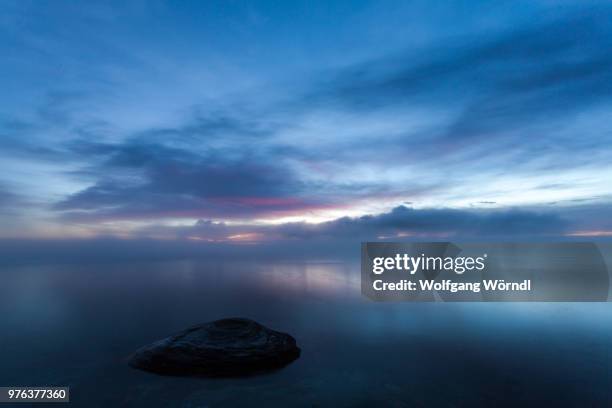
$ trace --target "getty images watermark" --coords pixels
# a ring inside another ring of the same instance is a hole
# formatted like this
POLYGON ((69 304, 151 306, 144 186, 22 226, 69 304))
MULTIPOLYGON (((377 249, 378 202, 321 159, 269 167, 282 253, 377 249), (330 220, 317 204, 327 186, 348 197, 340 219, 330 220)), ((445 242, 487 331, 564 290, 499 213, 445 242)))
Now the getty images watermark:
POLYGON ((576 302, 608 301, 610 293, 610 278, 604 254, 610 248, 586 242, 570 243, 453 243, 447 242, 425 243, 377 243, 362 243, 361 280, 362 294, 373 300, 382 301, 398 300, 403 301, 568 301, 576 302))

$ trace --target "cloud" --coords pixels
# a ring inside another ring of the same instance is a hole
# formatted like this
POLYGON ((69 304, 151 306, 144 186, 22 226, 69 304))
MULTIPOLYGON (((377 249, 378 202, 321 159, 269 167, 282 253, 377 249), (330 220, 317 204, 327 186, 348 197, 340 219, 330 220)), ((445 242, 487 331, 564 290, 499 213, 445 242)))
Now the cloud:
MULTIPOLYGON (((561 17, 557 14, 509 29, 489 31, 451 39, 444 44, 436 44, 423 49, 406 51, 405 55, 390 56, 364 62, 353 67, 333 74, 305 98, 304 104, 317 105, 326 110, 336 109, 368 115, 390 111, 401 117, 417 107, 423 116, 432 115, 432 125, 424 130, 407 124, 404 131, 384 135, 375 146, 388 152, 409 151, 413 159, 425 160, 433 155, 443 158, 455 153, 471 152, 478 157, 484 152, 499 154, 491 149, 504 149, 524 160, 550 159, 547 164, 556 163, 560 152, 596 150, 607 133, 607 127, 596 119, 589 123, 590 141, 568 135, 562 131, 584 116, 599 109, 609 109, 612 99, 612 58, 608 51, 612 46, 612 29, 608 23, 612 13, 610 6, 572 10, 561 17)), ((582 129, 572 129, 571 135, 582 129)))
MULTIPOLYGON (((280 103, 262 109, 240 108, 226 110, 215 107, 197 109, 188 119, 173 126, 142 129, 117 144, 73 142, 72 153, 94 158, 99 164, 81 170, 96 182, 53 206, 67 218, 112 219, 169 217, 252 218, 295 214, 343 205, 358 198, 380 199, 397 196, 397 202, 451 191, 458 182, 473 187, 473 179, 489 175, 491 179, 512 176, 515 180, 551 177, 553 171, 569 172, 587 166, 605 166, 608 128, 595 117, 589 121, 589 139, 574 136, 585 129, 574 121, 612 103, 612 58, 607 50, 612 48, 612 32, 608 23, 612 8, 604 7, 534 22, 522 26, 454 39, 425 50, 370 60, 346 69, 337 69, 331 78, 315 85, 304 83, 304 96, 294 95, 290 110, 280 103), (410 116, 430 118, 427 126, 415 126, 401 117, 416 107, 426 113, 410 116), (376 172, 389 172, 389 177, 372 177, 376 172), (569 153, 576 158, 570 163, 566 158, 569 153)), ((483 183, 483 195, 468 198, 474 203, 504 202, 492 189, 493 183, 483 183)), ((541 194, 547 196, 568 188, 560 186, 541 194)))
POLYGON ((10 208, 15 209, 18 205, 22 203, 22 198, 17 194, 5 186, 0 184, 0 211, 10 208))
POLYGON ((231 113, 225 110, 209 111, 201 107, 195 107, 193 113, 187 121, 176 126, 155 128, 149 129, 139 132, 135 135, 137 139, 160 142, 169 139, 176 143, 200 145, 204 140, 209 145, 214 145, 215 139, 219 142, 227 143, 231 141, 242 141, 250 139, 256 139, 260 141, 273 134, 278 125, 271 120, 266 120, 256 117, 254 113, 248 111, 241 107, 234 106, 231 113))
MULTIPOLYGON (((383 26, 398 48, 360 44, 359 52, 348 52, 336 34, 374 35, 390 15, 366 13, 346 26, 346 32, 305 21, 291 33, 317 33, 318 40, 308 45, 253 29, 253 54, 243 52, 244 38, 230 48, 214 29, 207 38, 198 19, 189 30, 174 16, 143 14, 137 23, 130 12, 124 15, 119 33, 115 18, 66 19, 59 8, 46 9, 32 18, 32 27, 13 26, 18 42, 7 50, 16 66, 7 65, 6 117, 0 124, 5 180, 36 198, 36 215, 57 224, 57 231, 81 222, 101 234, 106 221, 138 221, 138 225, 198 219, 210 220, 190 229, 149 231, 223 240, 232 235, 239 239, 294 239, 459 234, 481 234, 562 231, 563 220, 550 211, 532 212, 529 208, 553 201, 587 204, 600 195, 608 206, 612 126, 607 119, 612 97, 612 50, 611 6, 553 7, 534 3, 483 9, 483 5, 433 7, 426 3, 393 9, 399 24, 383 26), (390 212, 358 218, 343 218, 317 225, 303 223, 253 227, 258 220, 294 216, 305 220, 386 211, 406 201, 418 208, 474 206, 471 210, 397 208, 390 212), (146 30, 162 16, 171 36, 129 35, 135 22, 146 30), (55 70, 67 74, 50 84, 40 79, 58 76, 55 70), (419 30, 405 22, 419 20, 419 30), (308 58, 285 58, 300 54, 308 58)), ((556 214, 570 213, 567 208, 557 208, 556 214)), ((600 221, 593 211, 592 224, 600 221)))
POLYGON ((377 215, 369 215, 356 218, 344 217, 330 222, 312 225, 304 224, 290 224, 280 227, 282 234, 288 238, 306 238, 320 236, 334 238, 378 238, 389 239, 406 237, 465 236, 522 235, 559 234, 565 230, 567 223, 557 214, 513 209, 493 210, 422 209, 416 209, 404 206, 398 206, 389 212, 377 215))
POLYGON ((409 52, 406 56, 395 56, 366 62, 333 76, 333 80, 325 82, 318 95, 354 107, 371 108, 416 102, 432 105, 447 105, 450 96, 456 104, 474 97, 480 101, 490 97, 491 102, 503 104, 512 109, 505 113, 522 116, 532 116, 537 113, 515 103, 521 101, 533 103, 538 112, 569 109, 583 106, 586 102, 609 98, 611 90, 604 80, 609 78, 612 59, 606 51, 612 43, 612 31, 607 23, 612 13, 611 7, 578 11, 571 15, 537 22, 503 31, 490 31, 488 36, 471 36, 453 40, 429 49, 409 52), (561 97, 541 104, 542 99, 553 95, 561 97))
POLYGON ((323 241, 335 243, 346 241, 353 242, 380 240, 431 239, 453 239, 471 237, 517 237, 562 236, 571 225, 555 211, 530 211, 513 209, 483 210, 433 209, 416 209, 404 206, 399 206, 383 214, 355 217, 342 217, 332 221, 315 224, 299 222, 271 225, 231 224, 209 220, 200 220, 194 226, 172 227, 159 225, 142 228, 135 235, 139 237, 160 237, 197 240, 208 242, 228 242, 232 243, 259 242, 303 241, 308 243, 323 241))
POLYGON ((64 217, 80 219, 110 219, 176 217, 250 217, 271 214, 282 214, 324 206, 322 202, 303 197, 304 186, 293 172, 279 159, 275 160, 245 152, 236 157, 214 151, 197 153, 153 143, 131 142, 117 145, 97 144, 78 145, 76 151, 86 152, 101 161, 88 170, 99 178, 95 184, 68 197, 55 205, 55 209, 64 212, 64 217))
MULTIPOLYGON (((345 217, 321 224, 289 223, 274 225, 232 224, 202 219, 190 226, 151 225, 134 230, 128 237, 98 236, 93 239, 17 240, 0 240, 0 264, 22 262, 26 259, 65 261, 135 259, 156 259, 179 258, 236 259, 287 259, 292 261, 303 259, 356 259, 360 242, 367 241, 472 241, 503 242, 512 241, 605 240, 606 234, 594 238, 582 223, 591 219, 592 211, 576 207, 568 211, 551 208, 534 210, 502 209, 495 210, 417 209, 401 206, 383 214, 358 217, 345 217), (567 218, 560 214, 571 214, 567 218)), ((608 207, 602 218, 610 212, 608 207)))

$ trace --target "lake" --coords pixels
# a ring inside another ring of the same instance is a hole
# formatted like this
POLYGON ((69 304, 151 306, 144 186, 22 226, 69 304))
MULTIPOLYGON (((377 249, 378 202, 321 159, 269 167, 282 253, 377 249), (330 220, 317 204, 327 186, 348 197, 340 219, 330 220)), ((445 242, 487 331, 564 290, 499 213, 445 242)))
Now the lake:
POLYGON ((612 308, 609 304, 523 303, 492 304, 488 303, 375 303, 360 296, 359 264, 348 262, 255 262, 184 260, 178 261, 41 264, 2 266, 0 292, 0 386, 71 386, 72 406, 113 407, 329 406, 464 407, 487 406, 609 406, 612 396, 612 308), (125 362, 136 348, 192 325, 225 317, 249 317, 271 328, 293 334, 302 350, 301 358, 285 368, 269 374, 238 379, 217 379, 164 377, 132 369, 125 362))

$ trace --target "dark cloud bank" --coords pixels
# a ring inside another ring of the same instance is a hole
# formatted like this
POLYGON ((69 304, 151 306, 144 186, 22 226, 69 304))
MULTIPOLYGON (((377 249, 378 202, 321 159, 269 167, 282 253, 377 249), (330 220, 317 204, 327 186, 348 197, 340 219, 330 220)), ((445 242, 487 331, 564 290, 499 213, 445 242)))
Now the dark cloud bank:
POLYGON ((277 158, 271 160, 254 151, 239 153, 210 149, 198 153, 182 148, 141 141, 132 142, 118 145, 81 143, 74 146, 75 151, 83 152, 97 159, 98 163, 88 169, 98 180, 94 185, 68 197, 54 206, 67 219, 80 220, 133 219, 163 217, 249 217, 273 213, 283 213, 316 207, 318 203, 303 196, 304 187, 295 174, 277 158))
POLYGON ((515 241, 560 240, 570 224, 556 213, 518 210, 490 210, 414 209, 402 206, 384 214, 352 218, 346 217, 320 224, 290 223, 271 226, 230 225, 211 221, 201 220, 191 227, 148 227, 129 239, 105 238, 70 240, 0 240, 0 255, 4 263, 19 262, 52 261, 61 262, 94 260, 155 259, 186 258, 279 259, 351 259, 357 261, 361 241, 483 241, 515 241), (251 239, 231 241, 226 238, 239 235, 255 237, 251 239), (166 239, 148 239, 148 235, 165 235, 166 239))

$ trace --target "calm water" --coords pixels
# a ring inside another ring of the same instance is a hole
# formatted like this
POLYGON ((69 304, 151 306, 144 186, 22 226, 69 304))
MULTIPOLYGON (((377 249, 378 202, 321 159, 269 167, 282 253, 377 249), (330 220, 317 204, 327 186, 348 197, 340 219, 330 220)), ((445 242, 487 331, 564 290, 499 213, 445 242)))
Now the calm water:
POLYGON ((97 264, 14 266, 1 268, 0 301, 0 385, 70 385, 73 406, 213 407, 220 406, 452 406, 456 407, 537 405, 544 406, 604 407, 612 405, 612 304, 428 304, 374 303, 360 297, 358 265, 335 263, 262 263, 178 261, 147 263, 130 262, 97 264), (268 375, 241 379, 221 380, 162 377, 134 370, 125 365, 127 356, 138 347, 193 324, 230 316, 250 317, 270 327, 293 334, 302 348, 302 358, 284 369, 268 375))

